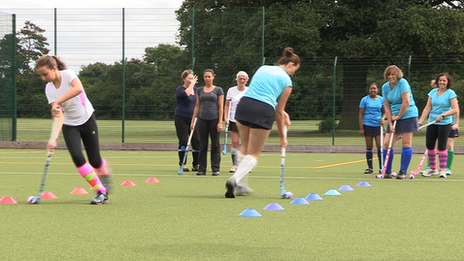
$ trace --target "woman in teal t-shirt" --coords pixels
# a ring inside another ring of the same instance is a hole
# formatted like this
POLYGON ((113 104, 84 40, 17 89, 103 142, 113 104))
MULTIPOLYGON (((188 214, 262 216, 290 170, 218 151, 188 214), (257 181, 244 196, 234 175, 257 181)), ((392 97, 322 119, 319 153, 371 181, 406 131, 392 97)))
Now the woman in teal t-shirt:
POLYGON ((453 122, 452 115, 455 115, 459 111, 456 93, 451 89, 452 81, 450 75, 447 73, 439 73, 435 79, 435 81, 438 87, 431 90, 428 95, 428 99, 419 121, 419 126, 428 116, 428 122, 436 121, 435 123, 428 126, 426 136, 426 145, 428 152, 429 161, 430 165, 430 169, 422 173, 422 176, 427 177, 438 174, 437 168, 436 155, 437 154, 436 145, 437 143, 439 157, 440 175, 441 178, 446 178, 446 171, 448 155, 447 146, 447 142, 453 122))

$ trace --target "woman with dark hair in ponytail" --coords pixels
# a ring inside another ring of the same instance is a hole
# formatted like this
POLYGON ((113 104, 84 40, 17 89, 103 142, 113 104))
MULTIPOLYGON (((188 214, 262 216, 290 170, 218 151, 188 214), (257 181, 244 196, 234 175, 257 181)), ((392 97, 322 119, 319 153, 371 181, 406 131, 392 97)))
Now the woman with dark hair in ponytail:
POLYGON ((47 82, 45 90, 48 101, 51 106, 51 111, 52 117, 57 117, 55 136, 50 139, 47 145, 47 151, 53 151, 56 147, 56 141, 61 130, 68 150, 78 171, 94 189, 97 195, 90 203, 99 205, 108 203, 108 192, 110 184, 112 172, 107 163, 100 155, 98 132, 93 106, 90 102, 78 77, 74 71, 67 69, 65 63, 55 56, 46 55, 39 58, 35 66, 36 71, 42 79, 47 82), (88 163, 81 150, 81 140, 84 145, 88 158, 88 163))
POLYGON ((293 86, 291 78, 299 68, 301 63, 300 58, 293 52, 293 48, 288 47, 283 50, 283 57, 280 58, 276 65, 271 66, 267 65, 261 66, 253 76, 247 93, 243 96, 238 104, 235 117, 237 125, 242 141, 242 145, 237 155, 237 159, 238 167, 235 173, 226 183, 225 198, 234 198, 237 190, 237 195, 245 195, 250 193, 251 189, 247 187, 245 176, 257 165, 257 160, 263 148, 272 128, 273 123, 275 118, 280 138, 280 145, 282 149, 286 148, 287 142, 285 132, 290 124, 290 120, 288 115, 285 111, 285 107, 293 86))

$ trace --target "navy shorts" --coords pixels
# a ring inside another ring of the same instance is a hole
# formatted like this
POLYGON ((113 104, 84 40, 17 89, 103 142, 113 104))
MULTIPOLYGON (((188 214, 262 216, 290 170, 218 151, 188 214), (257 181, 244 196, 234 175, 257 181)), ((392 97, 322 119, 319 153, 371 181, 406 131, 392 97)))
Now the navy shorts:
POLYGON ((458 129, 453 130, 453 128, 450 132, 449 136, 447 137, 451 138, 455 138, 459 137, 458 129))
MULTIPOLYGON (((396 133, 398 133, 417 132, 418 130, 418 121, 417 117, 413 117, 411 118, 401 119, 397 121, 396 128, 396 133)), ((388 124, 387 131, 388 132, 390 132, 390 127, 388 124)))
POLYGON ((364 136, 368 136, 372 137, 379 136, 380 134, 380 126, 376 127, 366 126, 368 125, 363 125, 364 135, 364 136))
POLYGON ((275 117, 275 111, 273 107, 265 103, 258 100, 247 97, 242 97, 239 102, 237 106, 235 118, 241 124, 245 126, 249 126, 251 128, 258 128, 270 130, 272 129, 273 124, 275 117))

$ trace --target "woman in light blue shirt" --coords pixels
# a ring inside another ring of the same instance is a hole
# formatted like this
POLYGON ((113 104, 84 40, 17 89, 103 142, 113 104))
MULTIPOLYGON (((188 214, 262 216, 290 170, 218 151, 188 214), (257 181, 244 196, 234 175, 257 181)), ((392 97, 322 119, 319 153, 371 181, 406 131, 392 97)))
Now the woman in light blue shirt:
MULTIPOLYGON (((284 49, 283 56, 278 60, 277 65, 271 66, 266 65, 260 67, 253 76, 248 90, 245 95, 241 98, 237 108, 235 117, 237 125, 242 141, 242 145, 237 155, 238 168, 235 173, 226 183, 226 198, 235 198, 235 190, 238 185, 244 187, 241 182, 246 175, 257 165, 257 160, 270 133, 275 118, 280 138, 280 145, 282 149, 286 148, 287 142, 285 132, 286 128, 290 125, 290 119, 285 111, 285 107, 293 86, 291 78, 299 67, 301 62, 298 56, 293 52, 293 48, 288 47, 284 49)), ((246 186, 244 190, 249 190, 246 186)))
POLYGON ((401 164, 397 179, 405 179, 408 168, 413 154, 412 143, 413 133, 418 130, 418 110, 416 106, 410 86, 407 80, 403 78, 403 73, 399 67, 392 65, 386 68, 384 72, 384 77, 387 82, 382 87, 382 95, 384 99, 385 111, 388 122, 388 127, 384 145, 384 154, 385 156, 388 147, 391 135, 394 135, 389 158, 388 164, 386 169, 385 178, 392 178, 392 165, 394 154, 394 144, 400 134, 402 137, 402 143, 401 164), (394 121, 397 121, 395 129, 392 129, 394 121))
POLYGON ((379 169, 382 169, 382 161, 380 139, 380 135, 382 135, 380 126, 384 124, 384 118, 383 114, 384 110, 384 104, 383 97, 378 94, 378 86, 375 82, 369 85, 369 95, 367 95, 361 99, 359 107, 359 123, 360 135, 365 138, 366 148, 366 157, 368 168, 364 172, 364 174, 373 174, 373 142, 374 138, 375 138, 379 163, 379 169))
POLYGON ((430 169, 422 173, 422 176, 427 177, 438 174, 437 167, 436 156, 437 152, 436 147, 436 143, 438 148, 440 172, 439 173, 441 178, 446 178, 446 171, 448 155, 447 146, 447 141, 453 124, 453 120, 451 116, 459 112, 459 110, 456 93, 451 89, 452 81, 450 75, 447 73, 439 73, 435 79, 435 81, 438 87, 431 90, 428 95, 427 104, 423 110, 422 114, 419 121, 420 126, 428 116, 428 122, 436 121, 435 123, 427 127, 426 140, 426 144, 429 159, 430 169))

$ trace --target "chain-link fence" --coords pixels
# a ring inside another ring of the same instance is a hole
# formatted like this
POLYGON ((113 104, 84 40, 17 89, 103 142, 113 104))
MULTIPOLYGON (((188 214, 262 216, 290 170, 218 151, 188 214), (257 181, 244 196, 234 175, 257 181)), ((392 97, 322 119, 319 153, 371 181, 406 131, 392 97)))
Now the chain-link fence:
MULTIPOLYGON (((17 112, 19 119, 49 118, 49 107, 43 92, 44 84, 33 70, 34 56, 26 51, 34 51, 34 46, 27 44, 41 41, 51 54, 56 54, 77 72, 95 109, 98 120, 112 120, 111 128, 103 129, 102 136, 118 137, 120 142, 165 142, 164 138, 152 137, 149 122, 154 121, 172 121, 175 105, 175 88, 181 84, 180 75, 183 70, 193 68, 202 83, 202 71, 210 67, 216 71, 215 85, 221 86, 225 91, 236 84, 235 76, 238 71, 245 70, 251 76, 260 65, 274 63, 285 46, 278 46, 268 38, 274 33, 265 18, 266 10, 259 7, 219 12, 214 16, 206 15, 207 10, 191 10, 183 15, 173 9, 36 9, 5 10, 10 13, 17 13, 16 30, 20 48, 18 62, 24 62, 18 73, 17 112), (179 28, 177 17, 189 25, 179 28), (33 24, 26 28, 25 20, 33 24)), ((372 82, 377 82, 380 86, 384 83, 383 72, 388 65, 397 64, 403 71, 406 79, 410 81, 417 105, 420 111, 425 105, 431 81, 438 72, 449 72, 453 78, 454 88, 460 97, 463 93, 464 80, 461 74, 464 70, 463 57, 424 57, 403 55, 396 57, 355 58, 351 57, 313 57, 301 56, 302 66, 293 78, 294 88, 287 109, 292 119, 302 121, 300 136, 318 133, 329 140, 325 143, 342 145, 344 137, 357 135, 359 104, 360 99, 367 94, 367 86, 372 82)), ((27 132, 19 132, 18 140, 33 140, 40 139, 27 132)), ((175 137, 173 124, 171 129, 165 129, 175 137)), ((302 50, 294 50, 298 54, 302 50)))

